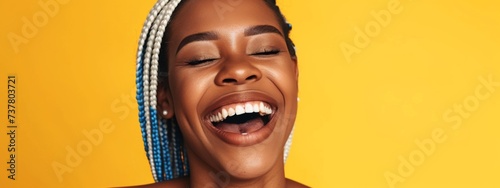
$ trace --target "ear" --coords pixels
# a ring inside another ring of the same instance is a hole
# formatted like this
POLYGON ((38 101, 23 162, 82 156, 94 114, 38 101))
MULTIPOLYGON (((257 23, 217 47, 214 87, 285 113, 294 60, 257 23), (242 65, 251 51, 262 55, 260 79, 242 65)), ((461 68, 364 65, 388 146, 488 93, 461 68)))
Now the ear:
POLYGON ((294 68, 296 76, 296 80, 298 81, 299 73, 298 65, 298 61, 297 56, 293 56, 292 58, 291 56, 293 63, 294 61, 294 68))
POLYGON ((299 72, 298 61, 297 56, 292 56, 291 58, 293 62, 294 65, 292 66, 294 66, 295 76, 297 87, 297 94, 298 96, 299 89, 299 85, 298 87, 299 81, 299 72))
POLYGON ((172 96, 169 90, 168 82, 166 81, 164 82, 160 82, 158 83, 157 92, 157 109, 158 113, 161 117, 165 119, 169 119, 173 117, 174 115, 173 103, 172 96), (162 112, 166 110, 168 112, 166 116, 162 112))

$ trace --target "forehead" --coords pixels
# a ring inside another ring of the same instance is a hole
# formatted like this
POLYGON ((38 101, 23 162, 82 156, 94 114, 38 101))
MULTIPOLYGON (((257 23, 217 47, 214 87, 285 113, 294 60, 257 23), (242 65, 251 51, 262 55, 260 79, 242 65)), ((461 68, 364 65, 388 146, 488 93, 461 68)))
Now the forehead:
POLYGON ((170 31, 171 39, 179 38, 196 33, 210 31, 221 31, 247 27, 257 25, 271 25, 281 30, 281 29, 273 11, 269 8, 263 0, 189 0, 182 5, 171 22, 170 31))

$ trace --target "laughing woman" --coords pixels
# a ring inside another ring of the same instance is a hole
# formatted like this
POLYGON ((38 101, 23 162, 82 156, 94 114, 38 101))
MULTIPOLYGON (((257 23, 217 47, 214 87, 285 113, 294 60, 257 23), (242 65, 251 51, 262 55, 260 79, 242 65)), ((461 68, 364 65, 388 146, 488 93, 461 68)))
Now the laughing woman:
POLYGON ((137 71, 137 98, 139 106, 139 113, 145 148, 156 183, 140 187, 307 187, 299 183, 286 178, 284 172, 284 163, 287 154, 297 110, 298 77, 297 60, 293 44, 289 37, 291 26, 286 22, 274 0, 238 0, 218 1, 196 0, 160 0, 153 8, 145 23, 139 43, 137 71))

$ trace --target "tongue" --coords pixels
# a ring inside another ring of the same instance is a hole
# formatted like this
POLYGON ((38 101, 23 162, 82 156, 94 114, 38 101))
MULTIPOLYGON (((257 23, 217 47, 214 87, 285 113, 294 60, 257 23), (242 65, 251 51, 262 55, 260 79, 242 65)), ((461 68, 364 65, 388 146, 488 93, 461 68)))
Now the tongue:
POLYGON ((215 125, 215 127, 223 131, 233 133, 240 133, 238 134, 246 133, 250 133, 256 131, 264 126, 264 122, 263 122, 262 118, 254 118, 245 122, 237 124, 235 123, 220 122, 215 125))

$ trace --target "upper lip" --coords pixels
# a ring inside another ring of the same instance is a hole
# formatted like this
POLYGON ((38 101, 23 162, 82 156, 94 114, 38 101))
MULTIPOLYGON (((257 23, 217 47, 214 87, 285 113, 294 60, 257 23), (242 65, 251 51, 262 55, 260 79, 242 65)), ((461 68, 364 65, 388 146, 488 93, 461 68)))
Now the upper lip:
POLYGON ((262 92, 254 90, 249 90, 251 91, 241 91, 229 93, 221 96, 214 100, 204 112, 202 117, 206 118, 207 121, 209 119, 208 114, 209 114, 213 111, 223 106, 236 103, 243 103, 251 101, 262 101, 267 103, 271 105, 271 108, 275 111, 277 107, 277 101, 270 96, 262 92))

